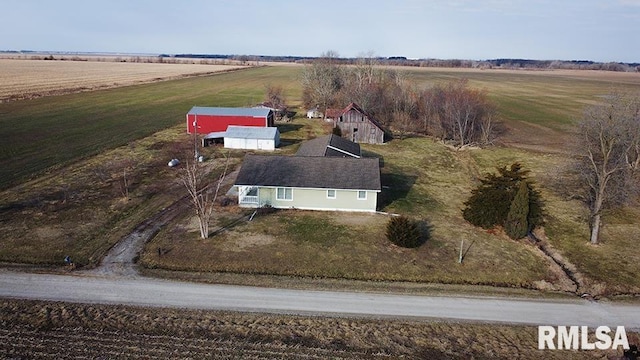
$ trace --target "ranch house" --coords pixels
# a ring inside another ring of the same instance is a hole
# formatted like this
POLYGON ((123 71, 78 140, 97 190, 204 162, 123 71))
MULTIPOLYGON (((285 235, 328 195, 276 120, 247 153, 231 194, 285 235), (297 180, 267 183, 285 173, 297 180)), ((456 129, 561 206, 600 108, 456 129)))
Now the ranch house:
POLYGON ((353 158, 286 156, 246 155, 234 185, 238 191, 238 199, 240 207, 254 207, 269 206, 286 209, 291 208, 311 210, 369 212, 376 212, 377 196, 381 189, 379 162, 377 158, 353 158))

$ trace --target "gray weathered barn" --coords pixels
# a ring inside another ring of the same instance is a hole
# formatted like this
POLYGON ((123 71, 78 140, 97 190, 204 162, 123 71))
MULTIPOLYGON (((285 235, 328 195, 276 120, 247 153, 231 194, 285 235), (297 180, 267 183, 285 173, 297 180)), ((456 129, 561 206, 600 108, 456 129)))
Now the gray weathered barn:
POLYGON ((343 137, 354 142, 361 143, 380 144, 384 143, 384 139, 385 133, 380 123, 370 116, 356 104, 352 102, 344 109, 336 112, 327 110, 327 117, 331 113, 336 114, 332 116, 334 125, 340 128, 343 137))

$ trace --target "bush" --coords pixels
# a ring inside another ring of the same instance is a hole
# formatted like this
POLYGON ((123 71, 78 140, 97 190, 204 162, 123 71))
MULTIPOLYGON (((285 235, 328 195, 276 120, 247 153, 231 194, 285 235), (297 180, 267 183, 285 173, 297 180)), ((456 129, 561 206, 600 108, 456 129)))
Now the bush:
POLYGON ((515 196, 512 202, 504 225, 506 234, 511 238, 515 240, 525 237, 529 231, 528 223, 529 207, 529 189, 526 182, 521 181, 515 196))
POLYGON ((342 136, 342 132, 340 127, 336 126, 332 129, 332 134, 338 136, 342 136))
POLYGON ((387 225, 386 234, 387 238, 393 243, 399 246, 407 248, 415 248, 421 246, 426 241, 426 237, 423 237, 420 230, 418 222, 410 219, 405 216, 397 216, 390 219, 387 225))
MULTIPOLYGON (((481 180, 481 184, 473 190, 471 196, 465 203, 465 207, 463 211, 463 217, 472 224, 486 229, 490 229, 496 226, 502 226, 506 228, 510 211, 513 211, 511 225, 523 226, 528 232, 543 224, 544 208, 540 192, 533 187, 533 181, 527 178, 528 171, 522 169, 520 163, 513 163, 510 168, 502 167, 497 169, 499 174, 487 174, 486 178, 481 180), (521 194, 520 203, 512 210, 519 188, 528 194, 521 194), (516 213, 525 214, 526 219, 515 219, 516 213)), ((514 232, 512 237, 522 233, 522 229, 514 232)))
POLYGON ((260 215, 268 215, 276 212, 278 210, 269 204, 265 204, 258 208, 257 209, 257 214, 260 215))

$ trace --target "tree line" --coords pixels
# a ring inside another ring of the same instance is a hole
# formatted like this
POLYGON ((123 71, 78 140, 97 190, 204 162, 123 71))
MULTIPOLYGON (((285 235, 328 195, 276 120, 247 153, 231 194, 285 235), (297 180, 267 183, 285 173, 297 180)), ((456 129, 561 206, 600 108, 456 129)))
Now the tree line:
MULTIPOLYGON (((596 70, 620 72, 640 72, 640 63, 634 62, 630 63, 620 62, 597 62, 589 60, 551 60, 517 59, 506 58, 481 60, 455 59, 438 59, 434 58, 420 59, 412 59, 402 56, 393 56, 389 57, 374 57, 375 62, 380 65, 389 66, 452 68, 495 69, 518 69, 551 70, 561 69, 570 70, 596 70)), ((249 56, 252 61, 294 61, 298 63, 311 64, 319 58, 309 57, 274 57, 271 59, 263 57, 249 56)), ((338 58, 334 60, 343 65, 354 65, 359 63, 363 59, 359 57, 357 58, 338 58)))
POLYGON ((303 90, 303 104, 308 108, 317 107, 324 113, 331 108, 341 108, 352 102, 356 103, 371 116, 402 138, 409 133, 431 135, 452 142, 458 146, 473 144, 490 144, 494 138, 496 122, 496 109, 485 91, 471 88, 465 78, 427 88, 420 88, 409 80, 405 74, 395 69, 380 67, 375 57, 362 57, 352 66, 345 66, 334 52, 327 52, 304 68, 301 78, 303 90))

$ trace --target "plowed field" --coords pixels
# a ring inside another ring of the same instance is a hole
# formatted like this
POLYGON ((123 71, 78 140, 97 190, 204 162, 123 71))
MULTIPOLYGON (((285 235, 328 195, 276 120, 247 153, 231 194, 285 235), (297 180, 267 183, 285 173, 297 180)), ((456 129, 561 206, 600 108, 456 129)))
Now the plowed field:
MULTIPOLYGON (((558 359, 619 359, 623 351, 549 351, 537 350, 537 327, 428 322, 412 320, 308 317, 167 309, 150 309, 122 306, 90 305, 12 300, 0 300, 0 359, 284 359, 558 359)), ((638 343, 637 333, 628 333, 630 343, 638 343)))
POLYGON ((0 102, 32 98, 44 96, 95 90, 191 76, 208 74, 240 68, 241 66, 226 65, 194 64, 139 63, 119 62, 75 61, 16 60, 12 59, 0 59, 0 102))

